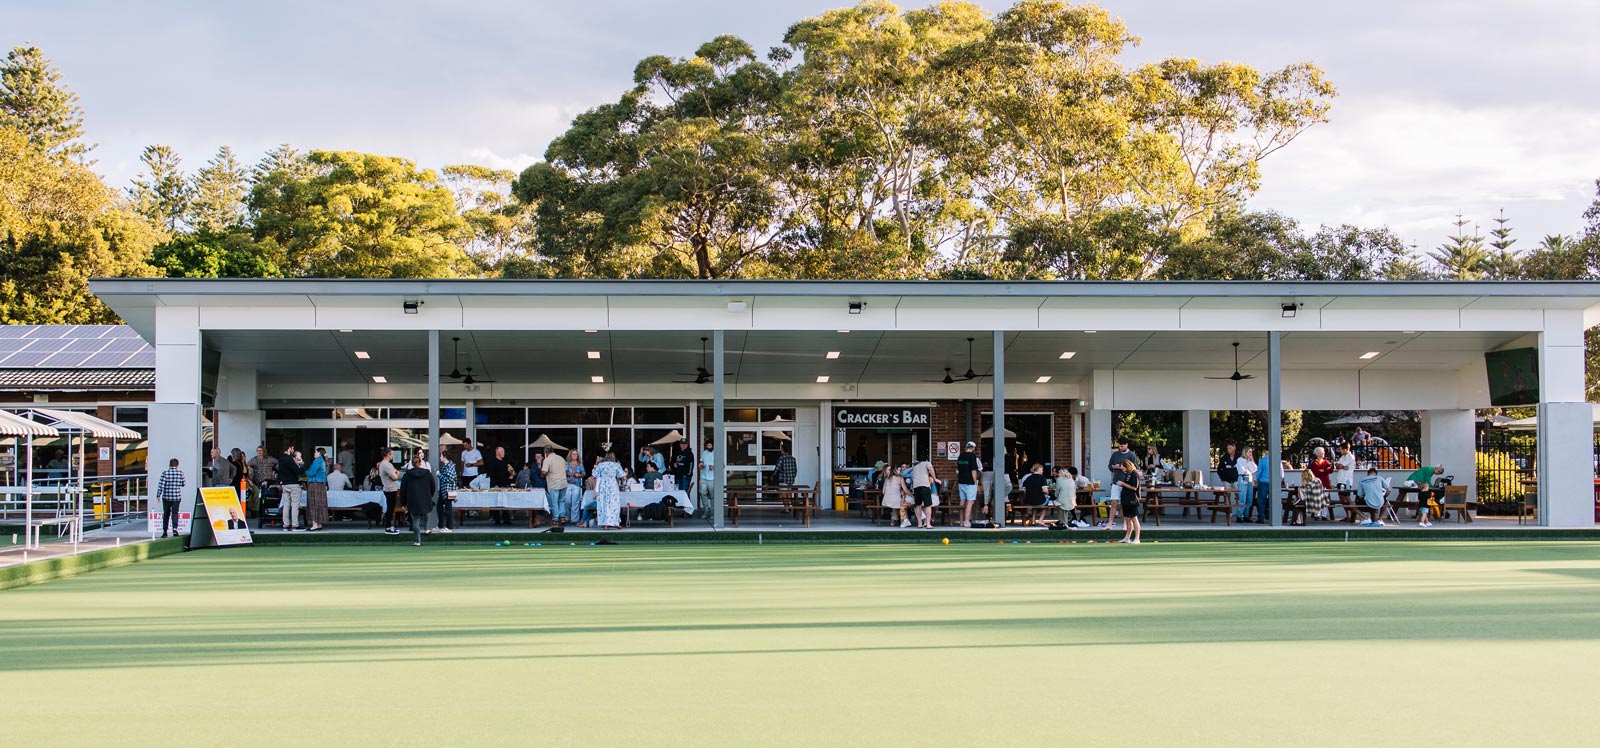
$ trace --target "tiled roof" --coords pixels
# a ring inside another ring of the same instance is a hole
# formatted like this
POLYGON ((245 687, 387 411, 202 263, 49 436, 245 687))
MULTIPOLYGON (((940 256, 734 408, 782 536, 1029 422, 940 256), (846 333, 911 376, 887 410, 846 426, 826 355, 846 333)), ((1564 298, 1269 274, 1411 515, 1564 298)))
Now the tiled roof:
POLYGON ((153 390, 155 381, 155 370, 151 368, 6 368, 0 365, 0 391, 69 390, 153 390))
POLYGON ((126 325, 0 325, 0 369, 73 369, 81 367, 104 370, 115 369, 154 369, 154 349, 126 325))

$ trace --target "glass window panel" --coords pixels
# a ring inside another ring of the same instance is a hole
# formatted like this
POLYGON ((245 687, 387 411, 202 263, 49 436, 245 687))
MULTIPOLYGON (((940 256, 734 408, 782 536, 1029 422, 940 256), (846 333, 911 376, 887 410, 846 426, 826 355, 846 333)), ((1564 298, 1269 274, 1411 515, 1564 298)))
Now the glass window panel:
POLYGON ((757 445, 757 433, 753 431, 728 431, 727 436, 728 449, 724 451, 727 456, 724 463, 731 467, 738 466, 754 466, 758 464, 759 456, 759 449, 757 445))
POLYGON ((578 411, 578 423, 599 425, 626 424, 632 423, 632 408, 625 406, 593 408, 583 408, 578 411))
POLYGON ((518 407, 483 407, 476 409, 478 424, 499 425, 523 425, 526 421, 526 409, 518 407))
POLYGON ((327 408, 281 408, 279 409, 269 409, 265 411, 265 418, 269 420, 292 420, 315 419, 328 419, 334 417, 333 411, 327 408))
POLYGON ((126 426, 131 425, 139 425, 148 423, 148 409, 143 407, 116 407, 114 419, 117 424, 126 426))
MULTIPOLYGON (((727 423, 756 423, 760 411, 754 408, 735 408, 729 407, 725 409, 727 423)), ((703 408, 703 421, 709 423, 713 422, 714 408, 703 408)))
POLYGON ((536 407, 528 409, 528 424, 533 425, 558 425, 577 424, 579 408, 571 408, 536 407))
POLYGON ((760 419, 762 423, 770 422, 776 419, 793 422, 796 418, 796 408, 762 408, 760 411, 760 419))
POLYGON ((685 416, 685 407, 641 407, 635 409, 636 423, 647 424, 683 425, 685 416))

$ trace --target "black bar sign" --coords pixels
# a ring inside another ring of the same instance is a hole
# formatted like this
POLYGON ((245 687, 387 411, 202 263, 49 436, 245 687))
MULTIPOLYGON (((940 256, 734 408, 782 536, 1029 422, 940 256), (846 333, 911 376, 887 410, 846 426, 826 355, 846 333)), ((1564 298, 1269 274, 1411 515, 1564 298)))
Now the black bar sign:
POLYGON ((835 407, 834 414, 835 428, 898 428, 929 427, 931 422, 931 409, 924 407, 920 408, 908 407, 849 407, 835 407))

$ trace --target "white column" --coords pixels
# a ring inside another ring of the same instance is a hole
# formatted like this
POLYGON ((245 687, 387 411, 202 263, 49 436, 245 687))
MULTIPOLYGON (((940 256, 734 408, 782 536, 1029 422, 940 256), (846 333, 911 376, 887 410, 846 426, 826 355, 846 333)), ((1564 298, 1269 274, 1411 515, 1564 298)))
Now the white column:
POLYGON ((1068 464, 1078 468, 1081 472, 1084 467, 1081 445, 1083 440, 1081 431, 1083 418, 1082 412, 1074 405, 1069 408, 1069 431, 1070 435, 1067 453, 1068 464))
POLYGON ((1546 310, 1545 329, 1539 336, 1538 359, 1540 397, 1537 435, 1540 524, 1553 527, 1594 527, 1593 501, 1594 441, 1591 406, 1586 402, 1584 330, 1581 311, 1546 310))
POLYGON ((225 358, 219 369, 217 388, 216 440, 219 447, 225 455, 233 448, 239 448, 248 456, 253 456, 255 448, 264 443, 264 412, 259 408, 258 393, 258 377, 256 369, 230 366, 225 358))
POLYGON ((731 457, 727 444, 725 412, 725 341, 724 330, 713 330, 713 418, 715 462, 713 469, 712 511, 713 527, 720 530, 724 528, 726 508, 725 493, 727 466, 731 457))
MULTIPOLYGON (((192 513, 196 490, 201 484, 201 338, 198 309, 194 307, 160 306, 156 308, 156 338, 155 343, 156 375, 155 398, 149 409, 149 445, 146 470, 150 473, 148 516, 152 532, 159 532, 161 505, 155 494, 157 476, 167 468, 170 459, 177 458, 187 481, 180 515, 186 517, 192 513)), ((187 532, 187 522, 181 522, 180 532, 187 532)))
POLYGON ((1268 395, 1266 455, 1267 459, 1268 499, 1267 507, 1271 526, 1281 528, 1283 519, 1282 495, 1284 482, 1277 477, 1283 470, 1282 420, 1281 397, 1282 390, 1281 371, 1281 339, 1279 330, 1268 331, 1268 395))
POLYGON ((1469 496, 1476 497, 1475 414, 1473 410, 1424 410, 1421 415, 1421 445, 1423 460, 1426 464, 1443 465, 1444 474, 1454 476, 1455 484, 1467 484, 1469 496))
POLYGON ((435 470, 442 464, 440 438, 440 346, 438 330, 429 330, 427 338, 427 366, 428 458, 435 470))
POLYGON ((1085 464, 1079 466, 1081 471, 1092 480, 1099 482, 1104 486, 1109 487, 1111 483, 1111 474, 1107 466, 1111 457, 1112 447, 1111 442, 1114 437, 1112 430, 1112 411, 1108 409, 1096 408, 1088 412, 1088 451, 1085 464))
POLYGON ((996 527, 1005 527, 1005 490, 998 487, 1006 485, 1006 476, 1004 470, 1006 448, 1005 443, 1005 333, 997 330, 993 332, 992 391, 993 432, 991 465, 994 472, 993 484, 997 487, 991 498, 991 515, 996 527))
POLYGON ((834 427, 833 425, 832 400, 822 400, 819 405, 818 448, 818 475, 819 497, 825 497, 824 508, 831 509, 833 505, 833 473, 834 465, 833 442, 834 427))
POLYGON ((1210 410, 1185 410, 1182 415, 1183 447, 1184 466, 1186 470, 1202 470, 1208 485, 1213 485, 1217 481, 1211 468, 1210 449, 1210 410))

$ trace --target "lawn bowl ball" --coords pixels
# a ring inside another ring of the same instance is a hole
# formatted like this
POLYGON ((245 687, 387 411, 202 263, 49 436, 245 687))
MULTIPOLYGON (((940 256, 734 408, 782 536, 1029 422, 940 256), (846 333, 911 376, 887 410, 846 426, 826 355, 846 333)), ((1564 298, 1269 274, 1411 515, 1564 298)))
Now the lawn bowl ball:
POLYGON ((941 539, 941 543, 944 545, 948 545, 950 541, 947 537, 941 539))

